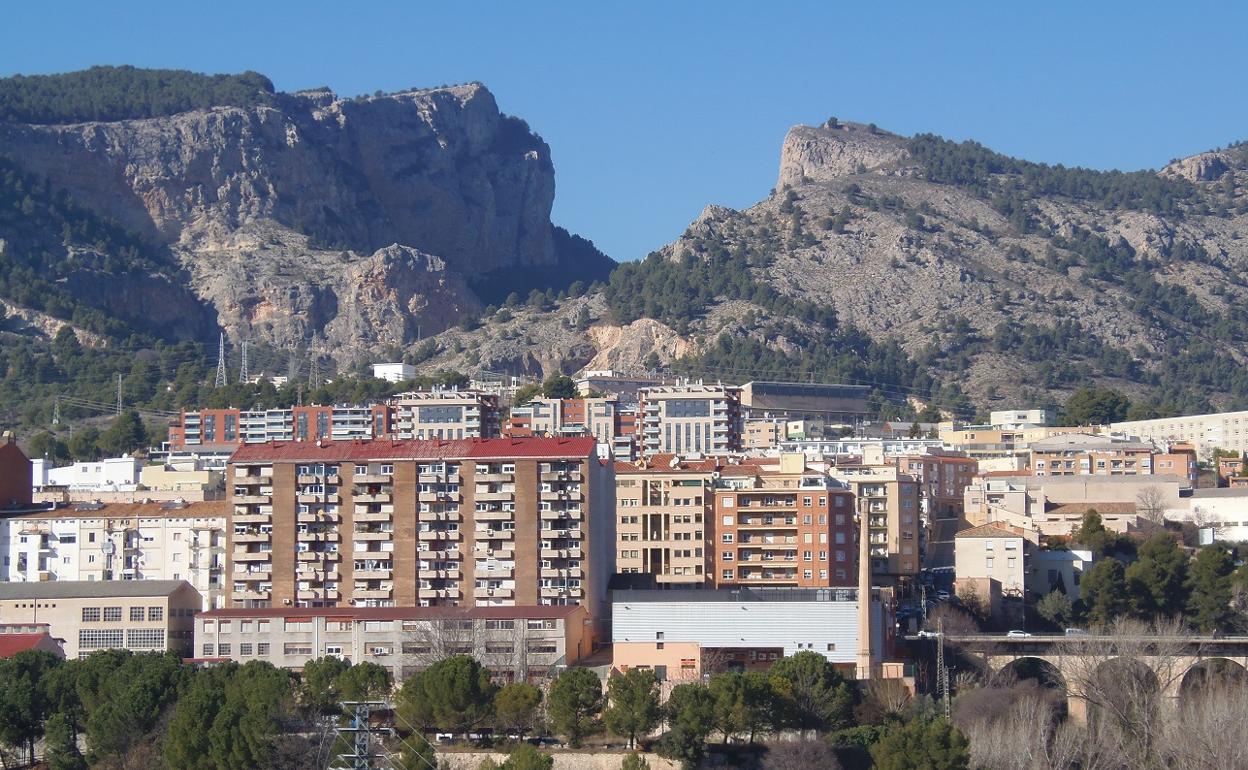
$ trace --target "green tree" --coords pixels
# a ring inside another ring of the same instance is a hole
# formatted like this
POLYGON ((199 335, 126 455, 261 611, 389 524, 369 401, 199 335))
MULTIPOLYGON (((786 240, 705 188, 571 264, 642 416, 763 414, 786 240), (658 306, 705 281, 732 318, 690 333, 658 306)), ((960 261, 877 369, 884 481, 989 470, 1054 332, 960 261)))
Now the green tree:
POLYGON ((70 460, 70 453, 67 445, 52 434, 46 431, 41 431, 33 436, 30 440, 27 449, 28 456, 32 458, 41 458, 49 460, 55 463, 61 463, 70 460))
POLYGON ((399 770, 433 770, 439 767, 435 747, 421 736, 414 734, 407 739, 403 741, 403 747, 398 758, 398 764, 399 770))
POLYGON ((225 682, 223 702, 210 728, 209 743, 209 755, 218 770, 247 770, 265 765, 269 760, 272 740, 280 731, 279 717, 293 696, 292 684, 288 672, 261 661, 251 661, 234 670, 225 682))
POLYGON ((1131 598, 1132 612, 1141 619, 1150 620, 1159 615, 1172 617, 1184 611, 1187 595, 1186 585, 1189 558, 1181 551, 1173 538, 1167 534, 1156 534, 1139 548, 1137 560, 1126 569, 1125 577, 1131 598))
POLYGON ((964 735, 946 720, 919 717, 887 729, 880 741, 871 747, 870 751, 876 770, 967 770, 970 761, 969 743, 964 735))
POLYGON ((146 428, 137 411, 129 410, 118 415, 108 429, 100 434, 98 442, 100 449, 110 456, 118 456, 124 453, 129 453, 148 447, 148 437, 146 428))
POLYGON ((755 734, 769 729, 777 717, 775 692, 768 676, 764 672, 753 671, 749 672, 727 672, 715 675, 709 682, 710 691, 715 700, 715 728, 721 732, 726 743, 731 735, 744 732, 748 734, 750 743, 753 743, 755 734))
POLYGON ((526 742, 520 742, 510 753, 507 758, 501 766, 501 770, 551 770, 554 761, 552 755, 540 752, 533 746, 526 742))
POLYGON ((1039 600, 1036 605, 1036 611, 1041 617, 1059 627, 1065 627, 1073 618, 1073 604, 1069 596, 1060 591, 1052 591, 1039 600))
POLYGON ((784 706, 784 721, 786 725, 798 729, 834 730, 849 725, 854 703, 854 688, 823 655, 812 651, 803 651, 777 661, 771 667, 770 678, 784 706))
POLYGON ((592 320, 589 310, 588 305, 582 305, 578 311, 574 321, 575 328, 582 331, 586 330, 590 327, 592 320))
POLYGON ((404 682, 397 698, 397 707, 402 719, 409 724, 427 729, 434 728, 447 732, 458 733, 468 732, 491 717, 493 698, 498 688, 490 681, 489 672, 471 656, 455 655, 438 661, 422 672, 404 682))
POLYGON ((557 374, 549 377, 543 382, 542 389, 543 394, 547 398, 572 399, 577 397, 577 391, 575 381, 571 378, 562 374, 557 374))
POLYGON ((335 685, 342 699, 352 701, 379 699, 386 698, 392 690, 392 680, 388 669, 370 661, 363 661, 348 668, 338 676, 335 685))
POLYGON ((1231 607, 1232 589, 1232 574, 1235 570, 1233 559, 1227 550, 1217 544, 1203 547, 1192 562, 1187 586, 1190 594, 1187 604, 1187 620, 1197 630, 1206 633, 1229 629, 1234 619, 1234 614, 1231 607))
POLYGON ((522 682, 512 682, 502 687, 494 697, 495 727, 509 735, 523 736, 535 728, 539 719, 539 711, 542 695, 541 691, 538 687, 522 682))
POLYGON ((1088 509, 1084 514, 1079 525, 1072 531, 1072 540, 1077 543, 1083 544, 1098 555, 1104 552, 1107 543, 1112 538, 1112 534, 1106 529, 1098 512, 1094 509, 1088 509))
POLYGON ((1108 388, 1097 388, 1082 388, 1074 393, 1067 401, 1064 408, 1065 424, 1070 426, 1093 425, 1105 425, 1125 419, 1130 403, 1129 399, 1118 391, 1108 388))
POLYGON ((171 716, 164 748, 166 761, 169 766, 186 770, 216 770, 210 754, 210 728, 225 701, 225 679, 234 674, 233 665, 198 671, 192 681, 178 701, 171 716))
POLYGON ((93 427, 88 426, 76 431, 68 443, 68 449, 73 461, 90 461, 100 458, 100 449, 98 445, 100 432, 93 427))
POLYGON ((1125 571, 1121 562, 1116 559, 1106 557, 1097 561, 1084 574, 1080 590, 1080 601, 1084 606, 1087 619, 1093 625, 1106 625, 1127 611, 1130 605, 1125 579, 1125 571))
POLYGON ((674 687, 664 707, 664 714, 670 728, 655 744, 656 753, 667 759, 680 762, 686 770, 696 767, 704 755, 706 739, 714 724, 715 699, 707 687, 700 684, 684 684, 674 687))
POLYGON ((337 656, 327 656, 306 662, 303 668, 298 693, 301 704, 316 713, 328 715, 339 713, 338 702, 341 698, 338 688, 338 678, 350 669, 350 664, 337 656))
POLYGON ((644 757, 637 753, 633 752, 626 755, 622 761, 620 770, 650 770, 650 766, 644 757))
POLYGON ((602 685, 597 675, 588 668, 568 668, 557 677, 551 685, 548 697, 548 715, 552 729, 558 734, 564 736, 571 746, 578 747, 583 738, 601 731, 602 726, 600 717, 603 705, 602 685))
POLYGON ((58 712, 51 715, 45 723, 45 751, 48 770, 88 770, 88 766, 77 745, 77 734, 70 718, 58 712))
POLYGON ((636 737, 648 735, 657 725, 660 717, 660 709, 657 678, 650 669, 633 668, 623 674, 618 674, 608 679, 608 705, 604 713, 604 721, 608 730, 617 735, 627 738, 629 749, 636 747, 636 737))
POLYGON ((513 399, 513 406, 522 406, 542 394, 542 389, 541 385, 531 384, 518 388, 513 399))
POLYGON ((15 748, 26 749, 30 763, 34 761, 35 743, 44 731, 44 723, 49 711, 46 691, 42 683, 43 677, 59 663, 57 657, 47 652, 27 650, 0 660, 0 742, 15 748))

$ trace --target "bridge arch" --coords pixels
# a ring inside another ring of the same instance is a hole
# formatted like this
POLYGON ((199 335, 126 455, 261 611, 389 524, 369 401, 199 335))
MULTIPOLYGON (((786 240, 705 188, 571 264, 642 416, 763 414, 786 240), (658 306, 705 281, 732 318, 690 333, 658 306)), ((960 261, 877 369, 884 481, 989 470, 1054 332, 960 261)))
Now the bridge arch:
POLYGON ((1248 686, 1248 669, 1238 662, 1225 657, 1214 657, 1203 659, 1193 663, 1184 674, 1179 685, 1178 694, 1181 699, 1197 695, 1210 687, 1221 686, 1248 686))
POLYGON ((1017 681, 1026 680, 1034 680, 1042 686, 1064 693, 1068 692, 1068 685, 1065 677, 1058 666, 1048 659, 1038 656, 1020 656, 1000 667, 990 678, 990 686, 1005 687, 1017 681))

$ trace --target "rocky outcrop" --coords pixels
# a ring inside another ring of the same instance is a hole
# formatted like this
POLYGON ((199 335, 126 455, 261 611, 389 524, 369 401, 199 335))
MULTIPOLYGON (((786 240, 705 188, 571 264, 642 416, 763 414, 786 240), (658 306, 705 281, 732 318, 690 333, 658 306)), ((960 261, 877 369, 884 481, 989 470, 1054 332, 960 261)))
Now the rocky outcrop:
POLYGON ((1175 161, 1164 168, 1161 173, 1186 179, 1193 182, 1202 182, 1215 181, 1219 179, 1232 168, 1232 163, 1225 153, 1217 152, 1208 152, 1175 161))
POLYGON ((816 182, 824 182, 862 172, 876 172, 895 167, 908 157, 902 138, 857 124, 839 123, 834 127, 826 125, 822 127, 797 126, 789 130, 782 145, 778 189, 816 182))
MULTIPOLYGON (((122 290, 111 303, 140 308, 157 323, 180 324, 177 335, 213 339, 217 322, 236 338, 259 336, 280 347, 313 342, 349 359, 382 345, 407 343, 447 328, 482 305, 467 283, 495 272, 559 271, 563 259, 549 219, 555 184, 548 146, 519 119, 501 114, 492 94, 480 83, 356 99, 339 99, 326 90, 277 95, 270 104, 197 110, 160 118, 62 125, 0 124, 0 151, 96 212, 144 236, 172 273, 191 276, 185 301, 122 290), (179 321, 174 316, 200 301, 218 316, 179 321)), ((101 292, 119 288, 107 283, 95 287, 101 292)))

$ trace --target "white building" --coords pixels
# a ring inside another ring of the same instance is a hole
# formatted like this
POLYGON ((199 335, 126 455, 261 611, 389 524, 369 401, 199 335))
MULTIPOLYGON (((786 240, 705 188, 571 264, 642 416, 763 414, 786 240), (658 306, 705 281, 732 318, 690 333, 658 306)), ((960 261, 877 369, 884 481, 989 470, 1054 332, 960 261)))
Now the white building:
POLYGON ((847 456, 863 457, 866 463, 884 462, 881 458, 893 458, 911 455, 938 454, 944 449, 944 443, 938 439, 914 438, 875 438, 849 437, 845 438, 811 440, 788 440, 779 442, 777 454, 802 453, 810 460, 819 460, 830 457, 847 456))
POLYGON ((1202 545, 1212 542, 1248 542, 1248 487, 1194 489, 1189 494, 1181 496, 1178 502, 1167 509, 1165 515, 1167 520, 1190 523, 1200 528, 1202 545))
POLYGON ((1193 445, 1201 459, 1207 459, 1216 447, 1242 453, 1248 450, 1248 411, 1238 411, 1112 423, 1110 427, 1114 432, 1119 432, 1161 445, 1184 441, 1193 445))
POLYGON ((990 425, 1007 429, 1019 429, 1025 427, 1047 426, 1052 424, 1055 415, 1051 409, 1026 409, 1024 410, 995 410, 990 412, 990 425))
POLYGON ((139 459, 127 456, 90 462, 78 462, 68 466, 52 468, 42 459, 32 459, 32 472, 33 484, 37 490, 51 486, 83 491, 133 491, 138 485, 142 464, 139 459))
POLYGON ((109 504, 83 503, 64 508, 20 514, 0 521, 0 579, 6 582, 170 580, 186 580, 205 598, 205 608, 221 606, 225 548, 225 525, 230 505, 226 500, 194 503, 177 502, 109 504))
POLYGON ((413 379, 416 374, 415 366, 408 364, 399 362, 397 363, 378 363, 372 365, 373 377, 395 383, 413 379))

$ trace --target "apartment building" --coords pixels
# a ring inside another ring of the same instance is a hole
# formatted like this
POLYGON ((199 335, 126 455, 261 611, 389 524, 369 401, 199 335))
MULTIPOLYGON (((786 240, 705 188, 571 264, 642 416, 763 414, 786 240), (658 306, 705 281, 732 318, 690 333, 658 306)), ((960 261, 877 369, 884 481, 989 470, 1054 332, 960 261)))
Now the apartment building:
POLYGON ((393 383, 398 383, 416 378, 416 370, 414 365, 401 362, 388 362, 386 363, 375 363, 371 365, 372 374, 374 378, 393 383))
POLYGON ((1175 442, 1183 442, 1193 446, 1200 460, 1206 460, 1211 457, 1214 449, 1222 449, 1240 453, 1248 452, 1248 411, 1229 412, 1179 416, 1179 417, 1117 422, 1111 424, 1112 430, 1145 441, 1150 441, 1160 445, 1175 442))
POLYGON ((969 425, 957 422, 943 422, 938 425, 937 436, 947 448, 963 452, 979 460, 1000 459, 1027 455, 1032 443, 1051 438, 1073 435, 1096 435, 1102 430, 1102 426, 1080 426, 1064 427, 1040 426, 1027 423, 1015 423, 976 425, 969 425))
POLYGON ((659 584, 700 587, 713 583, 713 543, 708 544, 707 538, 713 527, 714 497, 713 485, 720 463, 713 459, 686 460, 673 455, 661 454, 634 462, 615 462, 617 534, 616 572, 651 574, 659 584))
POLYGON ((640 443, 643 456, 659 453, 686 454, 700 453, 721 455, 740 450, 743 426, 740 399, 741 388, 719 384, 707 385, 698 381, 668 386, 653 386, 640 390, 640 443))
POLYGON ((916 438, 877 438, 852 436, 839 438, 793 438, 780 442, 777 448, 780 453, 800 453, 806 455, 808 462, 841 457, 878 458, 867 461, 882 463, 889 459, 903 456, 935 453, 944 448, 944 442, 938 439, 916 438))
POLYGON ((289 670, 300 671, 308 661, 328 656, 343 658, 353 663, 368 661, 387 668, 396 682, 403 681, 437 661, 455 654, 470 654, 490 670, 496 681, 539 681, 591 652, 590 620, 584 606, 451 607, 357 607, 328 610, 316 608, 232 608, 203 613, 195 618, 195 654, 202 659, 228 659, 243 663, 258 659, 289 670))
POLYGON ((1028 542, 1024 537, 1024 530, 995 524, 989 524, 961 531, 956 536, 956 589, 959 596, 976 595, 994 617, 1001 617, 1003 600, 1008 598, 1019 600, 1023 599, 1029 566, 1028 542))
POLYGON ((507 432, 511 437, 536 436, 573 436, 586 435, 594 437, 600 444, 611 446, 619 432, 619 399, 613 397, 565 399, 534 399, 523 405, 512 409, 507 432))
POLYGON ((195 614, 201 610, 202 598, 186 581, 149 580, 114 581, 72 581, 0 583, 0 624, 45 624, 51 636, 63 640, 66 658, 82 658, 96 650, 117 648, 143 652, 160 652, 171 650, 188 657, 192 650, 195 614))
POLYGON ((933 519, 956 519, 962 516, 964 508, 964 493, 978 475, 978 462, 963 453, 946 452, 937 450, 928 453, 910 454, 884 460, 886 464, 896 465, 900 470, 918 480, 921 498, 921 511, 933 519))
POLYGON ((187 581, 204 599, 204 609, 222 606, 225 570, 226 520, 231 506, 223 501, 190 503, 162 502, 108 504, 82 503, 62 508, 28 511, 0 520, 0 554, 3 564, 0 579, 9 582, 56 582, 187 581))
POLYGON ((755 453, 773 450, 788 437, 787 429, 788 423, 782 418, 774 417, 745 419, 743 423, 742 442, 743 451, 755 453))
POLYGON ((1171 509, 1179 505, 1181 491, 1188 488, 1186 479, 1174 475, 1072 476, 1031 476, 993 473, 978 477, 965 492, 965 525, 976 526, 993 523, 1017 526, 1046 535, 1067 536, 1078 525, 1087 509, 1096 509, 1106 527, 1120 533, 1137 528, 1145 502, 1162 510, 1171 509))
POLYGON ((1118 440, 1108 437, 1078 434, 1042 439, 1031 444, 1029 467, 1036 476, 1106 475, 1151 475, 1153 448, 1151 443, 1118 440))
POLYGON ((815 588, 858 585, 853 493, 823 473, 807 468, 801 455, 785 455, 775 467, 754 463, 729 464, 722 467, 715 491, 714 516, 707 535, 714 550, 714 574, 716 587, 741 586, 815 588))
POLYGON ((228 478, 232 509, 227 563, 233 607, 296 606, 492 606, 585 604, 593 615, 612 571, 614 482, 612 466, 597 461, 592 437, 545 439, 398 440, 273 444, 241 447, 232 458, 228 478))
POLYGON ((314 405, 262 410, 208 409, 182 413, 179 419, 170 425, 167 440, 168 449, 173 452, 231 449, 244 444, 255 444, 273 441, 298 441, 371 439, 388 435, 392 432, 392 409, 385 403, 359 406, 347 405, 326 406, 314 405))
POLYGON ((615 395, 625 401, 634 402, 638 399, 640 390, 664 384, 664 380, 644 375, 638 376, 614 371, 609 370, 587 370, 574 380, 580 397, 588 397, 595 392, 615 395))
POLYGON ((21 509, 30 507, 32 500, 33 475, 31 462, 17 445, 14 434, 6 430, 0 437, 0 509, 21 509))
POLYGON ((918 479, 895 466, 843 465, 837 464, 828 471, 834 479, 847 486, 852 493, 858 514, 867 519, 872 585, 885 585, 907 582, 918 574, 922 563, 924 530, 922 519, 920 486, 918 479))
POLYGON ((867 419, 872 411, 868 402, 870 388, 866 386, 836 384, 763 381, 751 381, 740 387, 740 401, 748 417, 755 418, 773 417, 788 420, 818 420, 826 424, 855 425, 867 419))
POLYGON ((442 390, 409 392, 395 396, 392 402, 394 413, 394 432, 398 439, 446 439, 497 438, 500 434, 499 396, 480 391, 448 389, 442 390))

